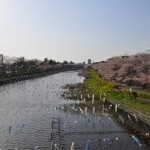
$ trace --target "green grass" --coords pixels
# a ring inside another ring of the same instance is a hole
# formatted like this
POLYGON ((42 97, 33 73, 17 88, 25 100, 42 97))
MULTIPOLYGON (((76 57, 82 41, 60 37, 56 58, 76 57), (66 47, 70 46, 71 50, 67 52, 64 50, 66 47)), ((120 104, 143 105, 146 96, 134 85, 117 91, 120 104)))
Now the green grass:
POLYGON ((138 97, 146 99, 150 99, 150 93, 148 92, 139 92, 137 93, 138 97))
MULTIPOLYGON (((95 96, 98 100, 100 96, 101 91, 102 93, 106 93, 106 98, 115 100, 116 101, 122 105, 125 105, 138 111, 145 114, 150 114, 150 106, 149 104, 145 104, 137 99, 135 99, 129 95, 129 89, 125 89, 125 91, 123 92, 119 91, 116 89, 115 89, 118 85, 115 83, 114 83, 107 81, 100 77, 98 73, 94 70, 89 70, 88 77, 85 81, 84 84, 86 88, 87 88, 90 93, 95 94, 95 96)), ((137 92, 138 96, 141 95, 141 97, 145 97, 146 98, 150 96, 148 93, 146 96, 146 94, 142 92, 137 92)))

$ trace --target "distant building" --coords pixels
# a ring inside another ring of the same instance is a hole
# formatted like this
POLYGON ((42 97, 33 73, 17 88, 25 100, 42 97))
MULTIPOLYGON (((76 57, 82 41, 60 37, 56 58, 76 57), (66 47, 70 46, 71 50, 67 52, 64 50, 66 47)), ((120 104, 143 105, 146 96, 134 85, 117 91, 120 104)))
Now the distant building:
POLYGON ((88 59, 88 64, 91 64, 91 59, 88 59))

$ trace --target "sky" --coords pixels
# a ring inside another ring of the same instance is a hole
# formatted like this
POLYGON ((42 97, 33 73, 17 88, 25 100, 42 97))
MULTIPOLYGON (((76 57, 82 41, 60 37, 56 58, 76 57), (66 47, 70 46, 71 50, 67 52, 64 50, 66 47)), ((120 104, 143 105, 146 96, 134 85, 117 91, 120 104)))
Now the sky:
POLYGON ((130 55, 143 52, 150 48, 150 0, 0 0, 0 54, 19 57, 23 56, 28 59, 32 59, 36 58, 42 60, 46 57, 49 59, 53 59, 61 62, 65 60, 76 62, 76 63, 86 61, 90 58, 94 62, 105 60, 115 56, 126 55, 126 54, 130 55))

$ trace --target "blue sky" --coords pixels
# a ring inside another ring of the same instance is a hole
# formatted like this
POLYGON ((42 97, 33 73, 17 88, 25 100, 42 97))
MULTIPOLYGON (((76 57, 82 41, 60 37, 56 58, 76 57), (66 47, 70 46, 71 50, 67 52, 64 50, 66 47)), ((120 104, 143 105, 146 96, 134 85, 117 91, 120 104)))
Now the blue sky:
POLYGON ((83 62, 90 58, 94 61, 98 61, 105 60, 111 57, 126 54, 133 54, 143 52, 148 49, 150 49, 150 0, 0 0, 0 53, 11 56, 23 56, 29 59, 36 58, 43 60, 45 56, 50 59, 55 59, 56 61, 71 60, 75 62, 83 62))

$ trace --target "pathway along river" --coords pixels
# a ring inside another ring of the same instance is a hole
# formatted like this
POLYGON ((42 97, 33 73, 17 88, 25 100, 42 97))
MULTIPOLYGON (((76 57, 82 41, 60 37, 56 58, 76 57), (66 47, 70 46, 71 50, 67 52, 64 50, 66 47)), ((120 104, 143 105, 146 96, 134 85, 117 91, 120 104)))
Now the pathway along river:
POLYGON ((61 96, 64 91, 61 86, 68 84, 83 82, 84 78, 78 76, 78 72, 64 72, 56 74, 45 77, 32 80, 28 80, 3 86, 0 87, 0 150, 33 150, 36 145, 39 150, 49 150, 51 146, 50 138, 52 129, 51 128, 51 122, 53 117, 61 117, 61 126, 62 138, 63 149, 70 150, 71 144, 75 146, 75 150, 97 150, 101 149, 120 150, 127 150, 150 149, 146 146, 141 146, 132 138, 132 134, 130 133, 124 128, 113 120, 111 116, 93 108, 92 112, 90 112, 86 109, 82 111, 81 107, 75 109, 74 101, 66 100, 63 98, 61 96), (71 103, 71 107, 66 105, 71 103), (67 107, 64 107, 65 104, 67 107))

